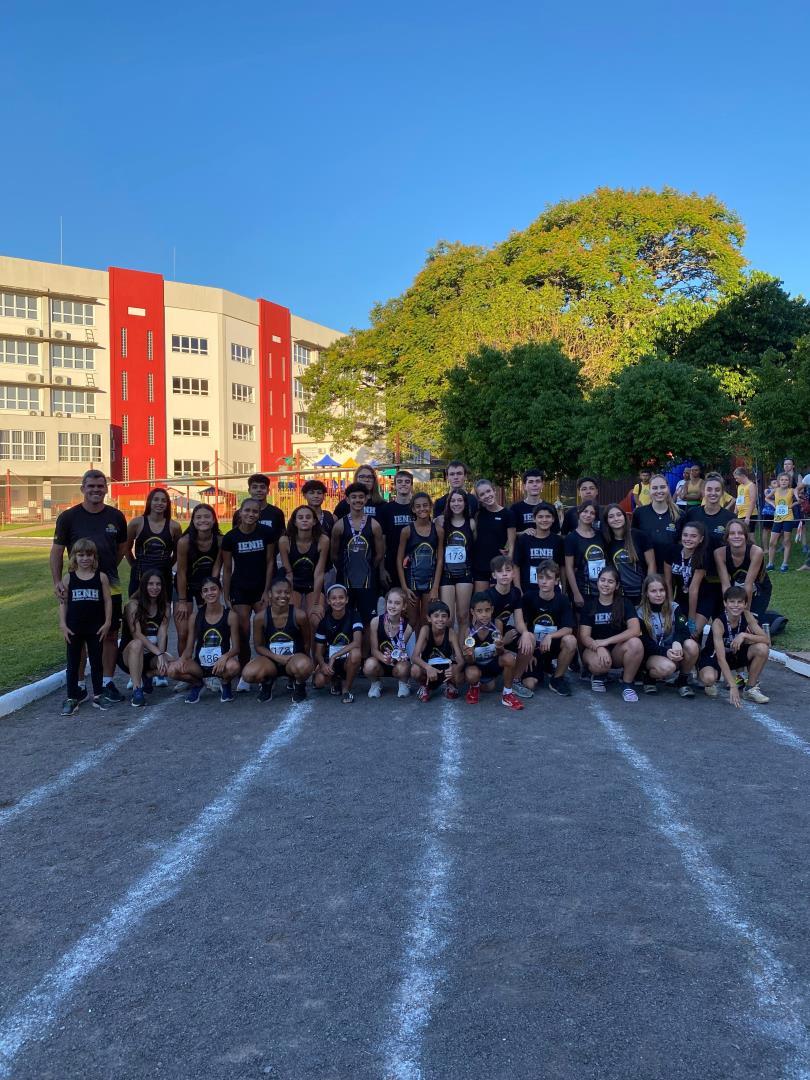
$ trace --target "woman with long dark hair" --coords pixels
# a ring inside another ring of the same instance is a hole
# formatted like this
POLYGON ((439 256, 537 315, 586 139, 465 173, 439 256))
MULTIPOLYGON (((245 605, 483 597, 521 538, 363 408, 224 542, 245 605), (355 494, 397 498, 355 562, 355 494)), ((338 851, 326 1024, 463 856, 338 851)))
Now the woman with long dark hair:
POLYGON ((181 534, 180 524, 172 518, 172 506, 169 494, 165 488, 157 487, 148 493, 143 514, 132 519, 127 526, 127 559, 131 565, 129 597, 136 592, 141 578, 146 570, 156 570, 163 574, 167 595, 171 597, 172 573, 176 546, 181 534))
POLYGON ((202 582, 208 577, 219 578, 221 563, 220 547, 221 533, 215 510, 206 504, 198 504, 193 511, 187 529, 176 545, 176 575, 177 597, 174 606, 174 615, 178 638, 178 651, 181 656, 185 649, 194 603, 199 608, 203 603, 201 593, 202 582))

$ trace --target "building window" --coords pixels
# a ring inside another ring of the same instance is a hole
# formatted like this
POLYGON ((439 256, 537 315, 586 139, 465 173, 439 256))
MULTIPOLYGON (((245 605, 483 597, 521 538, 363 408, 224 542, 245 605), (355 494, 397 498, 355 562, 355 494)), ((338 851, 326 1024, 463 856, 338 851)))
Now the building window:
POLYGON ((147 359, 152 361, 153 357, 153 331, 148 329, 147 334, 147 359))
POLYGON ((173 434, 180 436, 198 436, 209 437, 209 421, 184 418, 173 418, 173 434))
POLYGON ((0 292, 0 315, 34 320, 38 320, 37 298, 29 295, 4 292, 0 292))
POLYGON ((27 365, 39 365, 39 352, 37 343, 0 338, 0 363, 27 365))
POLYGON ((0 433, 0 460, 44 461, 46 457, 45 431, 27 431, 11 429, 2 429, 0 433))
POLYGON ((58 432, 58 461, 101 463, 101 435, 75 432, 58 432))
POLYGON ((297 434, 309 434, 309 423, 307 414, 298 412, 294 414, 294 432, 297 434))
POLYGON ((66 324, 94 326, 94 308, 92 304, 65 300, 59 300, 53 299, 51 303, 51 321, 66 324))
POLYGON ((207 475, 210 471, 210 461, 202 459, 174 459, 174 464, 173 473, 174 477, 194 476, 207 475))
POLYGON ((155 458, 148 458, 148 480, 154 483, 156 474, 155 467, 155 458))
POLYGON ((128 483, 130 479, 129 459, 125 456, 122 461, 122 476, 123 482, 128 483))
POLYGON ((123 401, 128 401, 128 373, 124 370, 121 375, 121 396, 123 401))
POLYGON ((231 343, 231 358, 233 361, 245 364, 254 364, 253 352, 253 348, 235 343, 231 343))
POLYGON ((232 425, 232 436, 234 440, 255 441, 255 429, 253 425, 234 422, 232 425))
POLYGON ((155 421, 153 416, 149 416, 147 422, 147 436, 149 445, 155 445, 155 421))
POLYGON ((122 433, 122 444, 129 444, 128 415, 122 415, 121 429, 122 433))
POLYGON ((172 335, 172 351, 174 352, 198 355, 208 355, 208 340, 204 338, 176 335, 172 335))
POLYGON ((39 411, 40 407, 39 390, 23 386, 0 386, 0 409, 15 410, 34 410, 39 411))
POLYGON ((52 390, 52 411, 69 414, 78 414, 95 415, 95 395, 90 392, 67 390, 56 390, 52 390))
POLYGON ((255 462, 234 461, 232 464, 232 472, 238 476, 248 476, 255 472, 255 462))
POLYGON ((78 346, 62 345, 51 345, 50 353, 52 366, 77 370, 95 370, 95 365, 94 349, 78 346))
POLYGON ((293 386, 294 396, 296 399, 303 400, 305 396, 305 393, 302 380, 297 377, 293 379, 293 386))
POLYGON ((122 326, 121 331, 121 357, 126 359, 127 355, 127 328, 122 326))
POLYGON ((232 383, 232 399, 236 401, 250 403, 254 403, 254 388, 248 385, 237 383, 232 383))
POLYGON ((308 347, 298 343, 293 343, 293 358, 295 362, 303 366, 308 366, 310 362, 310 350, 308 347))
POLYGON ((147 374, 147 400, 150 402, 154 402, 154 377, 151 372, 147 374))
POLYGON ((201 396, 208 396, 209 392, 209 383, 208 379, 204 379, 185 377, 172 377, 172 390, 174 394, 179 394, 201 396))

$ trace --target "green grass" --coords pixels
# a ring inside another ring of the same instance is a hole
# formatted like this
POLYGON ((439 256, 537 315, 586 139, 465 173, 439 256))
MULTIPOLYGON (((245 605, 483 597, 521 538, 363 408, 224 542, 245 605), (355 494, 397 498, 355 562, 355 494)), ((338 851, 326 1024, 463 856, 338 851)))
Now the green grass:
MULTIPOLYGON (((792 570, 784 575, 777 570, 770 573, 773 586, 771 609, 778 611, 789 619, 788 626, 784 634, 778 636, 774 642, 774 648, 781 650, 810 650, 810 571, 797 573, 796 570, 806 558, 801 552, 801 545, 795 546, 790 563, 792 570)), ((781 562, 780 552, 777 552, 776 565, 779 566, 781 562)))
POLYGON ((58 614, 48 567, 49 549, 2 548, 0 552, 0 639, 2 643, 2 664, 0 668, 0 693, 19 687, 64 666, 65 646, 58 629, 58 614))
POLYGON ((49 526, 17 524, 4 524, 0 526, 0 533, 13 532, 15 535, 33 537, 43 537, 52 538, 54 531, 54 525, 49 526))

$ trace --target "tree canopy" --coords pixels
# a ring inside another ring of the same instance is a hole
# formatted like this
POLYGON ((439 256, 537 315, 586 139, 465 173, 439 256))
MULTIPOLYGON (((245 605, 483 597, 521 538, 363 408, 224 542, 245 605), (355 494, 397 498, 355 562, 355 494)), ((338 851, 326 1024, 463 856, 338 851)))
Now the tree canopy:
POLYGON ((774 462, 790 455, 805 463, 810 460, 810 336, 806 336, 797 341, 786 364, 778 353, 776 361, 765 356, 755 376, 755 391, 749 403, 749 412, 752 423, 751 434, 752 449, 762 460, 774 462))
POLYGON ((580 365, 586 387, 602 385, 615 372, 648 352, 662 308, 677 304, 704 305, 738 284, 745 262, 741 251, 745 230, 738 216, 714 197, 680 193, 668 187, 660 191, 601 188, 582 198, 549 206, 530 226, 489 249, 442 241, 428 255, 426 264, 403 295, 373 307, 369 329, 355 330, 325 351, 304 377, 311 430, 318 438, 328 434, 339 448, 356 439, 384 438, 391 445, 397 436, 434 451, 442 450, 443 408, 449 373, 482 348, 505 349, 528 342, 557 340, 565 353, 580 365))
POLYGON ((532 467, 541 467, 551 474, 576 468, 579 458, 580 425, 585 406, 579 365, 565 356, 557 342, 517 346, 507 351, 483 348, 448 373, 448 390, 444 399, 445 440, 449 453, 464 460, 474 472, 503 480, 532 467))

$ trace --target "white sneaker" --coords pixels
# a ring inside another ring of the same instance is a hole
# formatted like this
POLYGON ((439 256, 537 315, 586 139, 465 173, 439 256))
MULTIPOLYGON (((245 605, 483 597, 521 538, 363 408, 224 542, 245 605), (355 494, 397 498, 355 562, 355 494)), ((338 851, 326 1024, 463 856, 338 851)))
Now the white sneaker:
POLYGON ((159 688, 163 688, 168 687, 168 679, 163 676, 154 676, 153 683, 154 687, 159 688))
POLYGON ((236 688, 236 692, 249 692, 253 690, 253 686, 240 677, 238 684, 236 688))
POLYGON ((711 698, 716 698, 719 692, 717 684, 713 684, 707 685, 704 687, 704 691, 707 696, 711 698))
POLYGON ((397 698, 404 698, 410 696, 411 690, 407 682, 400 680, 398 684, 397 698))
POLYGON ((379 698, 381 695, 381 684, 379 680, 373 680, 370 684, 368 692, 368 698, 379 698))
POLYGON ((762 691, 758 683, 752 686, 748 686, 744 691, 743 695, 746 699, 759 704, 766 704, 770 700, 762 691))

